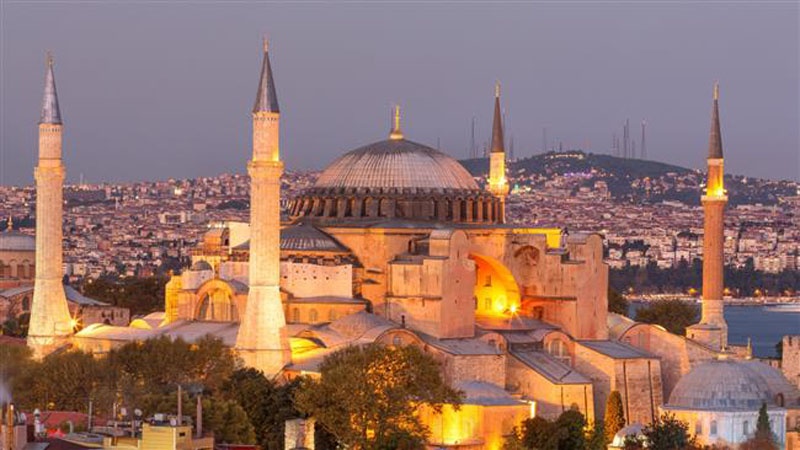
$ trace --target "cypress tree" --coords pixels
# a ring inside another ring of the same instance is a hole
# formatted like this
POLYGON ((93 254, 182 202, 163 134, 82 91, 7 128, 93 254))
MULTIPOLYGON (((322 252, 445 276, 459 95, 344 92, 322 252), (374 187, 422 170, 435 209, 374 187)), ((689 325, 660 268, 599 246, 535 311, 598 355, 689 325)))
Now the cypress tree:
POLYGON ((622 400, 620 392, 613 389, 610 393, 607 400, 605 412, 604 425, 605 434, 607 442, 611 442, 618 431, 622 429, 626 424, 622 400))

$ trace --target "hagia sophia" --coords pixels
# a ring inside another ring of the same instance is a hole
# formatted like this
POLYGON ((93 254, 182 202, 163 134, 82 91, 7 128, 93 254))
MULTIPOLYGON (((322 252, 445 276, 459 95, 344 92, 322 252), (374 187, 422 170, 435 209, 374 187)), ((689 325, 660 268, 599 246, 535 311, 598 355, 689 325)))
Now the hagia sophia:
POLYGON ((739 445, 754 434, 758 410, 766 402, 773 431, 785 449, 789 432, 800 424, 800 392, 778 369, 752 359, 748 348, 729 345, 723 310, 723 227, 726 202, 718 88, 714 88, 706 190, 702 196, 705 218, 702 318, 682 336, 608 311, 608 268, 603 259, 603 241, 600 235, 566 232, 566 225, 545 228, 508 225, 505 216, 507 185, 500 88, 496 87, 488 183, 481 187, 459 162, 439 150, 412 141, 404 134, 398 108, 387 139, 350 150, 324 169, 314 185, 281 210, 280 109, 266 42, 256 98, 252 109, 253 145, 247 168, 251 181, 250 223, 230 222, 213 224, 194 253, 191 267, 172 277, 166 287, 164 311, 125 323, 99 321, 74 333, 64 285, 61 253, 64 168, 61 157, 62 124, 52 62, 47 67, 42 115, 39 124, 39 158, 35 173, 37 193, 34 281, 28 344, 39 358, 66 345, 100 355, 124 343, 165 335, 190 341, 209 334, 220 338, 250 366, 282 379, 318 375, 320 362, 328 355, 347 346, 374 343, 418 346, 440 362, 445 380, 465 394, 461 408, 445 407, 442 412, 420 411, 430 429, 429 445, 434 448, 499 449, 517 424, 533 415, 552 418, 573 407, 591 422, 602 420, 610 391, 621 393, 627 424, 650 424, 667 410, 688 423, 701 444, 739 445))

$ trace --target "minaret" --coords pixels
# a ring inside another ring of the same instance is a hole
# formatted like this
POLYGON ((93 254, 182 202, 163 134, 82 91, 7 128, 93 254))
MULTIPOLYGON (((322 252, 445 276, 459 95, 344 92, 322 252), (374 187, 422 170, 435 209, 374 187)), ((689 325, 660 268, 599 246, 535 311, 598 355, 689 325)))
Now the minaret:
POLYGON ((44 95, 39 126, 39 160, 34 172, 36 187, 36 240, 35 281, 27 343, 32 349, 36 358, 40 358, 64 344, 63 339, 72 333, 73 328, 63 285, 62 249, 63 183, 65 176, 65 169, 62 163, 62 137, 63 125, 60 113, 54 77, 52 56, 48 55, 47 62, 44 95))
POLYGON ((253 156, 247 167, 251 180, 250 207, 249 293, 246 306, 241 318, 235 348, 247 366, 261 370, 268 376, 277 375, 292 359, 279 289, 280 277, 280 181, 284 166, 279 156, 279 131, 280 113, 269 58, 267 41, 264 40, 263 59, 258 91, 252 112, 253 130, 253 156))
POLYGON ((495 100, 491 150, 490 153, 490 170, 488 182, 488 189, 492 194, 500 199, 500 202, 496 216, 499 223, 505 223, 505 202, 509 189, 506 177, 505 162, 505 154, 503 128, 500 104, 500 85, 498 81, 495 87, 495 100))
POLYGON ((688 336, 717 350, 724 350, 727 346, 727 326, 724 316, 723 294, 724 286, 723 276, 724 264, 724 209, 728 199, 724 185, 723 154, 718 105, 719 87, 715 83, 714 92, 708 158, 708 177, 705 195, 701 196, 704 210, 702 314, 700 323, 692 326, 687 330, 688 336))

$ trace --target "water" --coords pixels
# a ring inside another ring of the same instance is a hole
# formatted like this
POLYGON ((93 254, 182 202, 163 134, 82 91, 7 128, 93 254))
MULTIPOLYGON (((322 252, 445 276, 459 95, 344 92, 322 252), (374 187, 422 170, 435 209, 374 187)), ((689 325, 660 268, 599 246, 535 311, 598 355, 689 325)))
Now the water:
POLYGON ((749 336, 751 340, 754 355, 758 357, 777 357, 775 345, 782 340, 784 335, 793 334, 800 334, 800 312, 782 312, 768 311, 762 306, 725 306, 725 316, 729 329, 729 342, 733 344, 745 344, 749 336))
MULTIPOLYGON (((750 337, 754 356, 761 357, 777 357, 775 345, 782 340, 784 335, 793 334, 800 334, 800 312, 782 312, 768 311, 762 306, 737 306, 725 305, 725 318, 729 328, 729 344, 745 345, 750 337)), ((634 318, 636 308, 645 303, 632 302, 629 315, 634 318)))

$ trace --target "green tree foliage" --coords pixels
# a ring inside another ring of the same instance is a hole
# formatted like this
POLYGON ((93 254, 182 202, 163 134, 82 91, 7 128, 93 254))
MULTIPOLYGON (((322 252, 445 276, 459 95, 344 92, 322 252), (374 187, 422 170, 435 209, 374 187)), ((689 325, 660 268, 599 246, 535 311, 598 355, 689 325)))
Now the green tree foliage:
POLYGON ((95 280, 88 280, 83 284, 82 289, 84 295, 122 307, 128 308, 132 316, 145 315, 155 311, 163 310, 167 277, 153 277, 143 278, 139 277, 117 278, 102 277, 95 280))
POLYGON ((85 410, 91 397, 94 385, 99 376, 99 366, 91 354, 78 351, 52 353, 46 357, 39 363, 28 366, 30 370, 25 373, 23 384, 28 387, 26 396, 15 395, 15 398, 20 400, 26 404, 34 404, 47 407, 52 406, 59 410, 74 411, 85 410))
POLYGON ((295 403, 299 410, 316 418, 318 424, 323 426, 345 445, 359 449, 374 448, 388 448, 401 443, 406 448, 419 448, 429 431, 417 414, 418 408, 423 404, 440 411, 443 404, 460 404, 461 394, 448 386, 442 378, 439 364, 430 356, 413 346, 403 347, 389 347, 372 344, 361 347, 349 347, 331 354, 320 364, 320 378, 316 380, 309 378, 304 379, 295 394, 295 403))
POLYGON ((622 399, 620 392, 613 389, 610 393, 607 400, 604 419, 604 428, 606 441, 610 443, 614 437, 626 424, 622 399))
POLYGON ((626 439, 625 446, 625 450, 636 450, 648 448, 662 450, 692 450, 698 448, 694 438, 688 432, 688 424, 675 418, 675 416, 668 413, 664 413, 653 423, 642 429, 643 441, 630 436, 626 439))
POLYGON ((626 316, 628 315, 630 303, 617 291, 610 287, 609 286, 608 293, 608 311, 626 316))
POLYGON ((266 378, 262 372, 252 368, 236 370, 223 387, 223 395, 241 405, 255 427, 256 442, 265 450, 282 450, 284 445, 284 436, 285 420, 301 417, 301 413, 294 408, 292 397, 300 383, 296 381, 280 385, 272 380, 266 378))
POLYGON ((257 442, 253 424, 243 408, 237 401, 213 397, 203 399, 203 424, 204 428, 212 431, 216 442, 222 443, 253 444, 257 442))
POLYGON ((636 312, 635 320, 640 322, 656 324, 660 325, 672 333, 682 335, 684 334, 687 327, 697 322, 699 318, 699 306, 686 302, 674 300, 656 300, 640 307, 636 312))
POLYGON ((742 444, 740 448, 744 450, 776 450, 779 448, 776 442, 775 437, 771 429, 769 418, 767 411, 767 405, 763 402, 761 407, 760 407, 756 424, 756 428, 754 436, 742 444))
MULTIPOLYGON (((591 431, 588 441, 586 431, 587 423, 583 415, 575 409, 571 409, 562 413, 554 422, 541 417, 536 417, 524 420, 516 431, 504 444, 504 448, 511 450, 525 449, 534 450, 580 450, 606 448, 602 445, 598 447, 597 437, 591 437, 596 433, 591 431)), ((602 436, 602 426, 600 432, 602 436)))

